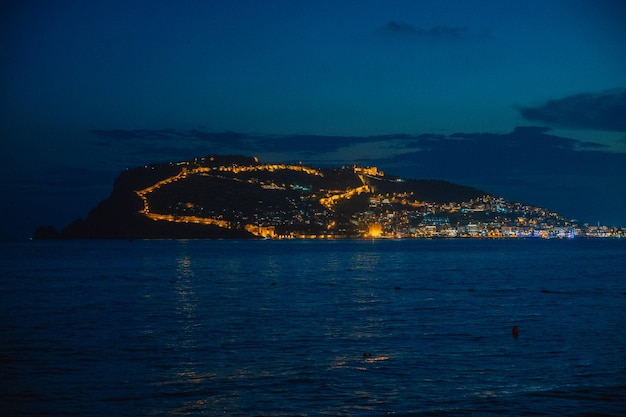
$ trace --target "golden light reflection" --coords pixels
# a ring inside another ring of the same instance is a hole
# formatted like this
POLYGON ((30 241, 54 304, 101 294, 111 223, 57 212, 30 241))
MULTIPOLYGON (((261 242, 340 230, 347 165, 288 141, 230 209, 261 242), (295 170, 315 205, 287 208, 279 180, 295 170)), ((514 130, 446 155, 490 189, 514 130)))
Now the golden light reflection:
POLYGON ((156 386, 160 386, 179 385, 182 383, 200 384, 208 381, 217 377, 217 373, 199 373, 192 370, 183 370, 174 374, 171 379, 160 381, 155 383, 156 386))
POLYGON ((365 362, 367 363, 371 363, 376 362, 385 361, 389 360, 389 356, 386 356, 382 355, 380 356, 374 356, 366 357, 365 362))
MULTIPOLYGON (((198 299, 194 297, 195 293, 193 286, 194 273, 191 264, 191 259, 186 255, 182 255, 177 258, 177 272, 176 289, 180 298, 179 299, 180 304, 177 308, 177 310, 187 313, 187 318, 190 318, 192 313, 196 310, 198 299)), ((188 323, 186 323, 185 329, 187 329, 188 323)))
POLYGON ((205 399, 198 399, 186 401, 181 405, 170 410, 168 415, 190 415, 191 412, 197 413, 198 412, 205 412, 213 409, 212 405, 205 399))
POLYGON ((370 369, 368 367, 363 365, 386 361, 390 359, 390 357, 386 355, 376 355, 366 352, 361 355, 352 357, 344 356, 339 356, 334 359, 330 364, 329 369, 353 369, 361 371, 367 371, 370 369))

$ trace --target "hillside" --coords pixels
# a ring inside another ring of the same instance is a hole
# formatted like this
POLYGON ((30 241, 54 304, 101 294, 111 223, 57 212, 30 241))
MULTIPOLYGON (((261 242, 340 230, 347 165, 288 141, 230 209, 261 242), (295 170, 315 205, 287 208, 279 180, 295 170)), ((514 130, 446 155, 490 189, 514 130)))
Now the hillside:
POLYGON ((515 218, 516 227, 541 220, 547 225, 555 226, 566 225, 566 221, 554 213, 505 201, 473 188, 438 180, 405 179, 386 175, 373 167, 316 168, 300 165, 262 163, 255 158, 238 156, 209 156, 189 161, 153 165, 125 170, 116 180, 111 195, 91 211, 85 220, 76 220, 58 233, 49 227, 38 228, 35 238, 99 238, 130 239, 179 238, 238 238, 353 237, 386 236, 421 237, 445 227, 454 228, 462 235, 471 226, 478 223, 500 227, 515 218))

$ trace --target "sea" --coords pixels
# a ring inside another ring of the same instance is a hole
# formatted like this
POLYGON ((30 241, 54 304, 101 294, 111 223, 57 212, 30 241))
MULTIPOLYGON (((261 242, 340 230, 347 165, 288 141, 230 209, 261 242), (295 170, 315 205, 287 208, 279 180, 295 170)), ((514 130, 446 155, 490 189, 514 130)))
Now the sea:
POLYGON ((626 239, 517 239, 505 240, 471 239, 381 240, 273 240, 33 241, 0 243, 0 416, 581 416, 626 416, 626 239))

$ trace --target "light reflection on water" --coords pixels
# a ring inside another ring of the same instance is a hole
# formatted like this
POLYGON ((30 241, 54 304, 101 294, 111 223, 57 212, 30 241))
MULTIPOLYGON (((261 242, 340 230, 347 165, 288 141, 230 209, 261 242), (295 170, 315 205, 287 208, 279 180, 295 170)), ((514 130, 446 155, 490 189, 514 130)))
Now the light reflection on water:
POLYGON ((619 415, 626 405, 626 298, 623 278, 625 245, 599 246, 592 242, 574 248, 568 242, 467 242, 220 242, 164 241, 160 242, 84 242, 85 250, 68 260, 72 243, 21 248, 33 251, 29 257, 7 256, 2 285, 2 354, 6 377, 2 392, 15 414, 76 415, 472 415, 486 410, 505 415, 574 415, 585 411, 619 415), (609 252, 601 266, 592 264, 595 256, 609 252), (520 324, 520 337, 511 338, 511 325, 520 324), (65 257, 54 257, 54 251, 64 251, 65 257))

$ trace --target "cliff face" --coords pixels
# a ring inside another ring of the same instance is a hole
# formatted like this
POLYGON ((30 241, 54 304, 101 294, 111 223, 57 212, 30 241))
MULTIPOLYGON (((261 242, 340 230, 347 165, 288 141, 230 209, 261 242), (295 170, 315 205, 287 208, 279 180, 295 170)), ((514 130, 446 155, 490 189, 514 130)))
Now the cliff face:
POLYGON ((291 237, 329 235, 349 237, 359 236, 364 231, 364 213, 369 213, 373 206, 385 205, 387 210, 399 210, 425 202, 440 204, 466 201, 484 196, 483 191, 443 181, 429 180, 406 180, 386 176, 373 168, 346 167, 335 169, 317 169, 300 165, 276 164, 264 164, 253 158, 234 156, 211 156, 184 162, 153 165, 126 170, 116 179, 111 195, 91 210, 86 219, 74 221, 58 234, 49 228, 38 228, 35 238, 80 238, 143 239, 168 238, 251 238, 265 236, 291 237))

